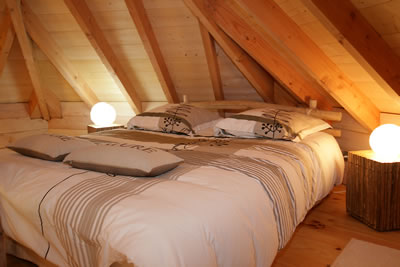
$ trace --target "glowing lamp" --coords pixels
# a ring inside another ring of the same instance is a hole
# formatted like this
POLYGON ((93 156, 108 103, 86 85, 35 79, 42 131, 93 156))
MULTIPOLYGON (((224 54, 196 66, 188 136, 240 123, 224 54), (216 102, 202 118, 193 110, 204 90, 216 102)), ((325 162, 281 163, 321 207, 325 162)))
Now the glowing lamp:
POLYGON ((369 139, 369 143, 371 148, 375 153, 376 159, 380 161, 389 162, 398 161, 400 154, 400 127, 396 125, 392 124, 385 124, 376 128, 371 134, 369 139))
POLYGON ((113 124, 116 118, 116 112, 114 108, 109 104, 104 102, 97 102, 92 108, 90 112, 90 117, 92 121, 95 125, 102 126, 108 126, 113 124))

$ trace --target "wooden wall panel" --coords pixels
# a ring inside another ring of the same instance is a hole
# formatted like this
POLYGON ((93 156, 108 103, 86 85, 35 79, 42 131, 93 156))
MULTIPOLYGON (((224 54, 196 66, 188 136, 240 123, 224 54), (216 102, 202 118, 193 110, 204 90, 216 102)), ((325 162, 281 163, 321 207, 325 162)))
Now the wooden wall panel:
POLYGON ((30 135, 42 133, 46 133, 48 129, 48 122, 44 120, 40 119, 29 119, 28 106, 29 105, 20 103, 16 103, 12 104, 0 104, 0 148, 4 147, 18 139, 30 135))
MULTIPOLYGON (((80 97, 76 93, 73 89, 69 84, 61 75, 48 59, 44 60, 40 60, 36 61, 38 67, 40 71, 40 76, 43 83, 45 83, 46 87, 54 93, 60 101, 81 101, 80 97)), ((36 55, 39 48, 34 49, 36 55)))
POLYGON ((197 21, 185 6, 177 7, 167 7, 159 8, 152 6, 148 6, 149 1, 144 1, 145 8, 160 46, 161 50, 175 86, 177 93, 181 100, 184 94, 189 95, 191 100, 210 100, 214 99, 213 93, 203 46, 199 28, 197 21))
POLYGON ((123 66, 130 75, 131 80, 137 87, 136 89, 139 96, 143 101, 165 101, 165 97, 153 67, 150 71, 145 72, 141 72, 141 68, 133 63, 137 60, 151 62, 146 52, 138 34, 135 25, 123 0, 113 1, 110 8, 106 7, 110 5, 110 1, 98 1, 88 1, 88 4, 102 29, 108 41, 113 44, 112 47, 118 58, 123 62, 123 66), (132 36, 131 38, 117 37, 119 35, 125 35, 128 34, 132 36), (123 42, 115 42, 119 39, 123 39, 123 42))
MULTIPOLYGON (((82 102, 62 102, 63 118, 61 119, 51 119, 48 123, 49 132, 65 134, 70 134, 74 135, 87 133, 87 125, 92 124, 90 117, 90 111, 88 107, 82 102)), ((116 109, 117 117, 115 123, 120 124, 126 125, 129 120, 135 115, 127 102, 108 102, 116 109)), ((143 102, 143 110, 146 111, 155 107, 166 104, 168 102, 143 102)))
POLYGON ((341 137, 336 138, 342 151, 366 150, 370 149, 369 144, 369 139, 370 131, 361 126, 358 122, 353 119, 347 112, 341 108, 339 109, 335 109, 335 111, 342 111, 342 121, 337 123, 333 123, 332 126, 336 129, 340 129, 342 133, 341 137))
MULTIPOLYGON (((68 58, 80 72, 83 77, 92 77, 87 81, 101 101, 124 101, 125 99, 102 63, 101 63, 97 54, 79 27, 62 0, 51 1, 53 4, 47 5, 50 1, 44 0, 34 0, 28 2, 36 14, 40 14, 40 19, 53 38, 62 49, 68 58), (94 72, 90 65, 94 61, 98 66, 94 72), (101 79, 94 78, 101 77, 101 79), (57 4, 52 2, 58 2, 57 4)), ((133 60, 147 57, 138 37, 131 38, 137 34, 129 14, 125 7, 125 11, 117 10, 106 12, 93 12, 99 25, 103 29, 107 39, 111 41, 112 49, 120 60, 125 62, 124 67, 128 71, 130 79, 134 82, 137 78, 134 71, 130 65, 133 60), (120 44, 118 40, 124 40, 120 44), (120 13, 126 13, 125 15, 120 13)), ((143 84, 149 85, 149 80, 154 81, 151 76, 148 80, 147 75, 141 77, 138 82, 139 84, 138 92, 139 96, 146 95, 143 84)), ((105 1, 97 1, 106 7, 112 4, 105 1)), ((151 88, 160 88, 158 82, 151 88)), ((87 1, 90 6, 92 2, 87 1)), ((120 1, 112 1, 115 3, 120 1)))
POLYGON ((256 91, 248 81, 236 67, 231 61, 218 44, 216 44, 219 66, 220 64, 221 77, 226 101, 227 100, 246 100, 263 101, 262 99, 256 91))
POLYGON ((17 40, 15 40, 12 47, 6 63, 5 67, 0 75, 0 103, 9 103, 24 102, 28 102, 32 93, 33 89, 31 81, 27 71, 25 63, 17 40))
POLYGON ((381 120, 381 124, 395 124, 400 126, 400 114, 399 114, 381 113, 380 118, 381 120))

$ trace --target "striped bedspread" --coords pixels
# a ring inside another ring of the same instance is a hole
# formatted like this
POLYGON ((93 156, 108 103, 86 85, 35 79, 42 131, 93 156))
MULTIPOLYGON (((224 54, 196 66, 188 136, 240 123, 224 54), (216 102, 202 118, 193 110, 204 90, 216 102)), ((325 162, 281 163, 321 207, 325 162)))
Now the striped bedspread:
MULTIPOLYGON (((31 218, 27 224, 37 225, 36 229, 41 238, 41 246, 31 247, 36 253, 57 264, 65 266, 105 266, 115 262, 129 262, 142 266, 228 266, 263 266, 271 264, 274 254, 289 241, 296 227, 315 203, 329 192, 334 183, 340 181, 342 173, 342 163, 337 151, 330 151, 332 163, 327 164, 317 151, 320 146, 338 146, 330 141, 328 145, 322 145, 315 141, 295 143, 284 141, 248 140, 186 137, 140 131, 114 130, 81 137, 97 143, 132 143, 161 148, 183 159, 184 163, 168 172, 153 178, 141 178, 118 176, 71 168, 60 163, 45 163, 46 174, 32 175, 32 166, 28 166, 25 173, 18 170, 18 163, 10 167, 10 161, 0 155, 0 168, 7 167, 7 176, 18 180, 16 186, 36 194, 32 210, 23 211, 21 216, 31 218), (33 191, 27 184, 27 179, 37 179, 33 191), (242 248, 248 240, 250 248, 242 248), (234 246, 233 242, 243 242, 243 244, 234 246), (148 259, 150 251, 153 255, 152 259, 148 259), (249 255, 235 256, 240 253, 249 255)), ((1 193, 7 204, 13 206, 20 201, 7 192, 7 182, 1 182, 1 193)), ((12 226, 5 223, 5 230, 19 242, 22 238, 11 230, 12 226)), ((43 164, 41 160, 29 159, 27 165, 43 164)), ((3 204, 3 214, 7 214, 7 205, 3 204)), ((13 153, 10 157, 19 158, 23 157, 13 153)), ((324 134, 320 139, 330 139, 324 134)), ((25 239, 22 244, 30 245, 25 239)))

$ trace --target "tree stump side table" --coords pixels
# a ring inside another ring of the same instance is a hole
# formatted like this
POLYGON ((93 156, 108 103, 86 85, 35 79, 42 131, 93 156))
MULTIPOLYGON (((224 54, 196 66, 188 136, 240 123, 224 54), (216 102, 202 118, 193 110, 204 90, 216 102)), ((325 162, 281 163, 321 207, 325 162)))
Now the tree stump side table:
POLYGON ((400 162, 384 163, 374 160, 374 151, 354 151, 349 152, 346 172, 347 177, 346 210, 352 216, 378 231, 387 231, 400 229, 400 162))

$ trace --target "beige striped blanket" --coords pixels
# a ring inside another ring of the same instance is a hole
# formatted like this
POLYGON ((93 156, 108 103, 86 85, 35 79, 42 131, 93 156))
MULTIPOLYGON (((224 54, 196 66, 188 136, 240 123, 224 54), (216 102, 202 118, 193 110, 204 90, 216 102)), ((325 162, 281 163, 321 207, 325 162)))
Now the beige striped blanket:
MULTIPOLYGON (((81 137, 97 143, 134 143, 161 148, 183 159, 184 163, 168 172, 153 178, 140 178, 105 174, 71 168, 56 162, 56 171, 37 181, 42 187, 34 190, 42 197, 35 201, 37 214, 32 213, 44 244, 31 249, 47 259, 62 266, 92 266, 107 265, 113 262, 130 262, 145 266, 158 266, 159 261, 143 259, 139 252, 149 245, 155 249, 154 255, 160 252, 165 244, 157 246, 165 241, 153 241, 153 232, 162 231, 154 227, 151 233, 147 233, 148 225, 158 224, 160 228, 170 227, 172 218, 163 216, 164 212, 176 217, 178 227, 174 237, 165 238, 173 248, 177 243, 188 248, 176 248, 175 255, 160 256, 165 266, 191 266, 192 256, 193 251, 202 256, 202 244, 195 245, 196 239, 206 238, 213 248, 216 259, 198 259, 195 263, 232 266, 224 252, 231 244, 224 246, 223 239, 229 239, 231 243, 244 241, 245 232, 257 239, 264 238, 272 244, 276 238, 277 249, 283 248, 309 209, 328 191, 339 176, 340 170, 333 173, 322 172, 322 157, 316 152, 314 143, 278 141, 190 137, 129 130, 114 130, 81 137), (208 223, 215 220, 210 214, 193 216, 189 203, 196 214, 222 212, 232 220, 216 226, 208 223), (187 227, 186 236, 193 234, 191 244, 181 240, 180 231, 187 227), (196 217, 194 225, 181 223, 196 217), (263 219, 273 226, 273 231, 266 227, 263 219), (178 251, 190 249, 190 253, 178 251), (181 201, 177 196, 182 191, 181 201), (149 221, 149 217, 160 222, 149 221), (257 230, 265 226, 268 230, 257 230), (190 188, 196 185, 191 194, 190 188), (208 196, 199 198, 203 193, 208 196), (217 228, 214 233, 210 228, 217 228), (235 240, 236 231, 239 238, 235 240), (201 231, 207 232, 198 236, 201 231), (234 203, 240 203, 236 208, 234 203)), ((263 250, 256 244, 268 242, 264 240, 253 241, 255 259, 251 260, 255 265, 263 266, 272 262, 271 257, 259 255, 263 250)), ((9 194, 4 194, 11 204, 15 202, 9 194)), ((18 178, 21 182, 20 189, 24 188, 24 178, 18 178)), ((246 255, 241 263, 250 264, 246 255)), ((34 159, 29 159, 29 164, 36 164, 34 159)), ((2 191, 7 190, 7 185, 2 185, 2 191)), ((55 165, 46 165, 47 171, 55 165)), ((0 168, 3 162, 0 154, 0 168)), ((234 252, 236 248, 232 248, 229 254, 234 252)))

